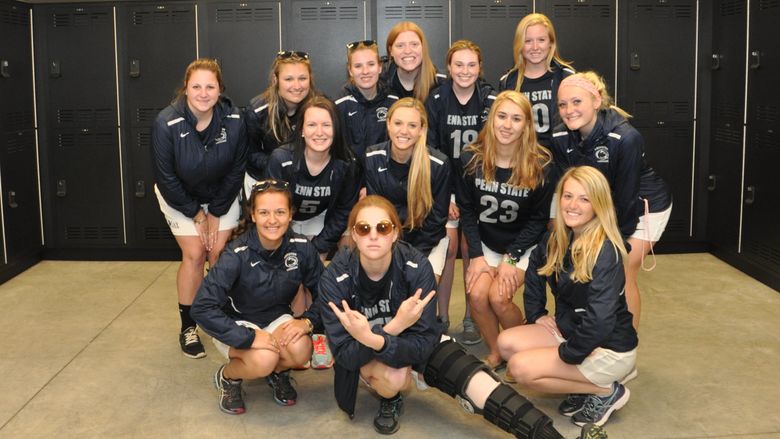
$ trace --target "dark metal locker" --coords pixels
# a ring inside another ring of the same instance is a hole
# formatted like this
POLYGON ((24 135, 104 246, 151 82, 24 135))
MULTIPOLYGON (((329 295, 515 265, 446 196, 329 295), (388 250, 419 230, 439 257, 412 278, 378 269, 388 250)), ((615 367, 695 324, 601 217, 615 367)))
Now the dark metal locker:
POLYGON ((572 67, 578 71, 594 70, 604 77, 611 93, 614 93, 615 69, 615 0, 548 0, 543 3, 537 1, 537 11, 546 14, 553 23, 556 32, 558 49, 564 60, 572 62, 572 67))
POLYGON ((370 26, 366 12, 366 2, 362 0, 334 0, 325 2, 313 0, 296 0, 288 3, 289 14, 284 26, 285 34, 283 39, 285 49, 304 51, 309 53, 317 88, 334 99, 340 96, 342 87, 347 79, 346 64, 346 43, 368 39, 370 26))
POLYGON ((710 60, 712 86, 711 91, 712 120, 711 127, 710 165, 707 180, 708 201, 707 238, 715 249, 736 253, 739 239, 740 202, 743 133, 745 66, 745 40, 733 36, 746 34, 746 0, 721 0, 715 6, 713 12, 713 29, 729 29, 729 32, 713 32, 713 51, 710 60))
POLYGON ((32 68, 30 38, 29 11, 30 7, 22 4, 0 3, 0 41, 2 41, 2 51, 0 51, 0 94, 3 104, 0 114, 0 132, 25 130, 34 128, 32 81, 32 68))
POLYGON ((440 72, 446 73, 446 53, 449 48, 449 12, 448 0, 428 0, 424 1, 412 0, 377 0, 377 31, 376 38, 380 48, 380 54, 385 55, 386 39, 391 28, 397 23, 403 21, 413 21, 422 28, 428 41, 431 58, 440 72))
POLYGON ((118 10, 119 30, 118 34, 120 85, 122 101, 123 150, 127 152, 126 165, 125 197, 128 208, 127 214, 130 246, 136 248, 176 247, 175 241, 160 210, 154 190, 154 177, 151 159, 151 127, 157 115, 174 97, 175 91, 181 84, 186 67, 196 56, 195 7, 193 3, 156 3, 141 5, 128 5, 118 10))
POLYGON ((53 210, 47 219, 53 224, 54 240, 47 241, 60 248, 89 247, 115 247, 123 245, 124 234, 119 153, 118 147, 113 12, 112 7, 89 5, 43 6, 35 12, 36 28, 40 33, 38 71, 43 95, 40 106, 46 124, 42 126, 42 139, 49 165, 49 183, 45 190, 53 210))
POLYGON ((243 107, 247 106, 251 98, 262 92, 268 86, 268 75, 271 64, 280 48, 280 35, 279 2, 275 1, 250 0, 241 2, 231 1, 208 1, 199 13, 199 28, 200 56, 217 58, 220 62, 226 87, 225 94, 233 100, 234 104, 243 107))
MULTIPOLYGON (((531 0, 466 0, 462 2, 457 2, 455 7, 453 29, 453 41, 460 39, 469 39, 478 45, 482 51, 483 65, 482 69, 484 78, 496 87, 501 76, 514 65, 514 60, 512 51, 515 31, 517 24, 523 17, 532 12, 533 5, 531 0)), ((446 73, 447 66, 443 62, 441 66, 443 72, 446 73)))

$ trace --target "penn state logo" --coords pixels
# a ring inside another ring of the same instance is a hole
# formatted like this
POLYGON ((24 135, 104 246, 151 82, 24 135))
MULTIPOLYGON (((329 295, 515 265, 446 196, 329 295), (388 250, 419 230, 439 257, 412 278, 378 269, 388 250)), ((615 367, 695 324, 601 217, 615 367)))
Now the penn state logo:
POLYGON ((287 272, 298 268, 298 258, 296 253, 292 252, 285 254, 284 261, 285 267, 287 268, 287 272))
POLYGON ((609 154, 608 147, 603 145, 601 146, 597 146, 594 153, 596 160, 600 163, 608 163, 609 161, 609 154))
POLYGON ((215 140, 215 144, 219 144, 223 143, 227 141, 227 133, 225 128, 223 127, 220 134, 215 140))
POLYGON ((385 122, 386 120, 388 109, 387 107, 378 107, 376 111, 377 122, 385 122))
POLYGON ((486 122, 489 114, 489 108, 484 108, 480 117, 483 124, 486 122))

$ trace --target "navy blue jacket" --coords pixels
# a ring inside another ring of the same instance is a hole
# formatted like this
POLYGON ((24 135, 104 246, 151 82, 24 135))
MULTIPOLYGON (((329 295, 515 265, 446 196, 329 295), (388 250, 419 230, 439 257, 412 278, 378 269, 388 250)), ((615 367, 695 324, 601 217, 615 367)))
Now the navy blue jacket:
POLYGON ((547 233, 531 255, 525 277, 524 305, 528 322, 532 323, 548 313, 546 309, 546 284, 549 284, 555 300, 555 321, 562 335, 567 341, 560 344, 558 350, 560 358, 568 364, 579 364, 598 347, 609 349, 618 352, 627 352, 633 350, 638 344, 637 334, 632 323, 632 314, 628 311, 624 293, 625 279, 622 258, 620 254, 610 241, 606 240, 601 249, 592 273, 592 281, 585 283, 576 283, 569 277, 573 269, 569 250, 565 257, 563 270, 559 274, 548 277, 539 275, 536 271, 545 264, 547 259, 547 244, 550 234, 547 233))
MULTIPOLYGON (((355 161, 346 162, 332 158, 330 162, 318 177, 318 187, 328 186, 331 194, 328 205, 315 214, 325 210, 325 218, 323 230, 311 240, 314 245, 320 253, 329 252, 337 243, 346 229, 349 214, 358 199, 361 182, 360 168, 355 161)), ((293 201, 296 212, 294 219, 299 220, 306 220, 314 215, 310 215, 306 218, 298 218, 302 201, 305 197, 299 194, 296 190, 305 165, 305 159, 301 154, 298 158, 292 149, 292 145, 288 144, 280 147, 272 152, 268 165, 268 177, 287 181, 293 194, 293 201)))
MULTIPOLYGON (((448 127, 446 118, 450 100, 454 95, 452 91, 452 79, 448 78, 441 82, 440 86, 429 95, 425 105, 429 124, 428 129, 427 143, 431 146, 442 151, 451 158, 457 159, 447 152, 448 148, 444 147, 449 143, 450 134, 448 127)), ((482 104, 483 110, 480 115, 480 120, 484 123, 488 116, 489 110, 496 98, 497 94, 490 84, 480 79, 476 84, 475 92, 476 92, 479 100, 482 104)), ((464 147, 468 145, 461 145, 464 147)))
MULTIPOLYGON (((190 312, 200 327, 213 337, 225 344, 240 349, 250 349, 255 337, 255 330, 236 324, 236 320, 244 320, 265 327, 283 314, 292 314, 290 306, 301 283, 311 292, 314 299, 318 295, 317 283, 323 272, 323 265, 316 250, 305 237, 288 231, 280 247, 272 252, 263 249, 254 224, 250 224, 248 230, 238 237, 229 242, 218 261, 209 271, 198 290, 190 312)), ((302 316, 309 318, 316 328, 322 328, 317 301, 302 316)))
MULTIPOLYGON (((429 302, 417 322, 397 336, 387 334, 380 323, 371 328, 373 332, 384 337, 386 345, 379 351, 375 351, 354 339, 344 328, 327 304, 331 301, 341 309, 344 299, 352 310, 361 310, 362 303, 361 292, 358 284, 359 256, 356 250, 340 249, 323 273, 319 285, 322 320, 335 361, 335 376, 334 387, 339 407, 351 414, 353 413, 360 367, 375 359, 395 369, 410 366, 422 373, 429 357, 440 338, 440 329, 436 322, 437 297, 429 302)), ((401 303, 421 288, 423 297, 437 288, 431 265, 425 256, 409 244, 399 240, 393 246, 391 267, 390 306, 392 315, 396 314, 401 303)))
MULTIPOLYGON (((394 82, 398 69, 392 58, 393 57, 385 56, 381 58, 382 64, 382 72, 380 76, 380 82, 383 82, 388 89, 392 93, 400 98, 406 96, 411 92, 404 90, 395 89, 394 82)), ((430 92, 433 92, 434 89, 439 86, 442 81, 446 79, 446 75, 440 73, 436 73, 433 84, 431 85, 430 92)))
POLYGON ((279 105, 280 120, 287 119, 292 130, 288 132, 282 127, 277 127, 279 134, 285 138, 277 139, 270 127, 268 105, 261 94, 253 98, 245 111, 249 151, 247 160, 246 171, 254 180, 260 180, 266 177, 267 162, 271 152, 280 145, 290 141, 292 133, 300 122, 302 115, 297 111, 292 116, 288 116, 284 101, 280 98, 279 105))
POLYGON ((344 85, 344 96, 334 102, 341 116, 342 125, 348 137, 348 141, 357 157, 362 158, 367 147, 388 140, 386 124, 386 119, 389 108, 399 99, 396 95, 389 93, 389 89, 380 81, 377 86, 377 95, 371 100, 367 100, 357 87, 353 84, 344 85))
POLYGON ((627 120, 612 109, 600 111, 595 126, 587 138, 582 139, 578 131, 569 131, 562 123, 553 131, 553 144, 551 150, 560 176, 569 167, 587 165, 599 169, 605 176, 609 182, 616 211, 619 227, 624 238, 629 237, 635 232, 639 217, 644 214, 644 204, 641 199, 648 199, 650 212, 659 212, 668 208, 672 202, 671 192, 668 186, 645 161, 644 141, 641 135, 627 120))
POLYGON ((226 96, 221 96, 214 108, 211 125, 204 131, 204 141, 196 131, 197 120, 187 106, 185 99, 178 99, 159 113, 152 128, 152 148, 154 169, 157 186, 166 202, 173 208, 192 218, 197 214, 203 204, 209 203, 209 212, 216 216, 225 215, 238 195, 243 181, 247 150, 244 121, 239 111, 226 96))
MULTIPOLYGON (((425 254, 429 254, 432 248, 436 246, 446 234, 446 225, 448 218, 451 191, 450 186, 450 163, 446 156, 439 151, 428 147, 431 169, 430 179, 433 202, 432 208, 423 222, 422 226, 413 230, 403 229, 403 239, 425 254)), ((364 162, 365 166, 364 172, 367 195, 376 194, 387 198, 396 208, 402 223, 406 223, 407 215, 407 181, 402 182, 396 179, 388 169, 390 154, 391 143, 388 141, 369 147, 366 151, 364 162)))

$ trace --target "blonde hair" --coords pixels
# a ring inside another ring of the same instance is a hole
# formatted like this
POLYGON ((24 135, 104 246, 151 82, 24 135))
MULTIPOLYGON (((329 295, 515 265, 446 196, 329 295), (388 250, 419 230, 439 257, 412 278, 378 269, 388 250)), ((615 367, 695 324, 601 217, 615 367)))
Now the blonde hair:
POLYGON ((538 144, 533 126, 530 103, 522 93, 511 90, 507 90, 500 93, 492 104, 487 120, 474 143, 464 149, 473 153, 472 159, 466 164, 465 169, 467 173, 472 174, 481 169, 483 177, 486 181, 495 181, 497 141, 494 128, 494 120, 499 107, 505 102, 511 102, 517 105, 521 110, 525 119, 525 124, 518 146, 514 150, 514 155, 511 162, 513 169, 508 184, 534 189, 544 181, 544 168, 552 161, 552 155, 546 148, 538 144))
POLYGON ((180 98, 186 95, 188 82, 192 74, 197 70, 204 70, 212 72, 215 76, 219 85, 220 93, 224 93, 225 89, 220 66, 216 59, 206 58, 200 58, 191 62, 186 68, 182 84, 176 91, 176 98, 180 98))
POLYGON ((409 171, 407 197, 407 216, 405 226, 412 230, 421 226, 433 207, 433 198, 431 184, 431 168, 430 159, 427 148, 427 129, 428 125, 427 114, 421 101, 408 97, 399 100, 390 107, 387 116, 387 122, 388 128, 391 123, 393 115, 398 108, 412 108, 419 113, 421 121, 421 134, 414 146, 409 171))
POLYGON ((535 25, 543 25, 547 30, 551 46, 546 61, 547 70, 549 71, 553 60, 563 67, 571 68, 570 63, 562 59, 558 50, 556 34, 554 27, 550 19, 546 15, 539 13, 532 13, 521 19, 516 28, 513 44, 514 70, 518 71, 517 82, 514 90, 519 92, 524 78, 525 66, 525 60, 522 54, 528 28, 535 25))
POLYGON ((381 65, 381 58, 379 54, 378 44, 375 43, 371 44, 366 44, 366 41, 361 41, 356 45, 352 47, 348 47, 347 52, 347 61, 346 65, 347 73, 347 77, 350 83, 354 84, 354 80, 350 72, 351 64, 351 60, 354 52, 361 50, 370 50, 376 54, 377 63, 381 65))
POLYGON ((446 63, 448 68, 452 60, 453 55, 457 52, 463 50, 469 50, 475 53, 477 56, 480 69, 479 72, 479 78, 483 79, 483 69, 482 71, 483 60, 481 50, 479 46, 472 41, 463 39, 454 42, 449 49, 447 53, 446 59, 446 63))
POLYGON ((614 104, 614 101, 607 91, 606 83, 601 75, 594 71, 586 71, 584 72, 580 72, 570 76, 571 77, 584 79, 593 84, 602 100, 601 105, 599 109, 602 110, 611 109, 626 119, 633 117, 629 113, 614 104))
POLYGON ((402 33, 408 31, 414 32, 420 40, 422 48, 422 60, 419 71, 415 79, 414 92, 414 97, 419 100, 425 102, 431 89, 436 80, 436 69, 430 57, 429 47, 423 31, 415 22, 405 21, 398 23, 392 27, 388 34, 386 42, 386 47, 387 55, 391 57, 391 50, 394 43, 398 36, 402 33))
MULTIPOLYGON (((593 270, 605 240, 609 240, 615 250, 621 254, 623 262, 627 262, 627 253, 618 226, 609 183, 600 171, 590 166, 570 167, 558 182, 556 189, 557 198, 562 201, 563 186, 571 178, 582 185, 593 209, 594 217, 583 228, 580 234, 571 245, 571 258, 573 269, 571 277, 574 282, 584 283, 591 281, 593 276, 593 270)), ((547 261, 538 271, 539 275, 548 276, 560 273, 564 268, 564 259, 570 244, 570 229, 566 226, 561 209, 554 220, 551 234, 547 244, 547 261)))
POLYGON ((286 65, 301 64, 306 66, 309 76, 309 90, 307 96, 297 106, 302 107, 311 96, 316 94, 313 73, 310 61, 306 58, 295 55, 288 57, 281 57, 277 56, 272 64, 269 75, 269 85, 263 93, 263 98, 268 106, 268 123, 273 135, 279 143, 284 143, 288 141, 293 129, 286 114, 280 114, 280 106, 282 99, 279 95, 279 85, 278 76, 282 67, 286 65))

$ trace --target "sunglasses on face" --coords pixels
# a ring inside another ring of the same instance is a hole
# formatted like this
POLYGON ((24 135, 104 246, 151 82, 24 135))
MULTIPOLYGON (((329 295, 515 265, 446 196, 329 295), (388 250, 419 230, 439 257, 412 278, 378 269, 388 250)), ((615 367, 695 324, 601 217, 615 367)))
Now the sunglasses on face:
POLYGON ((361 41, 356 41, 348 43, 346 46, 348 50, 353 50, 360 46, 361 44, 366 47, 371 47, 377 45, 376 41, 372 40, 363 40, 361 41))
MULTIPOLYGON (((379 235, 388 236, 394 230, 395 226, 390 220, 383 220, 378 222, 374 227, 379 235)), ((369 235, 372 229, 372 227, 369 223, 361 221, 361 222, 356 223, 353 227, 354 232, 359 236, 364 237, 369 235)))
POLYGON ((298 58, 308 60, 309 56, 307 52, 299 51, 279 51, 277 54, 277 58, 280 59, 286 59, 295 57, 298 58))
POLYGON ((271 179, 267 179, 256 182, 252 187, 252 194, 256 194, 264 191, 272 187, 279 190, 284 190, 288 189, 289 185, 287 181, 271 179))

